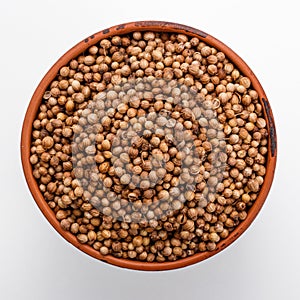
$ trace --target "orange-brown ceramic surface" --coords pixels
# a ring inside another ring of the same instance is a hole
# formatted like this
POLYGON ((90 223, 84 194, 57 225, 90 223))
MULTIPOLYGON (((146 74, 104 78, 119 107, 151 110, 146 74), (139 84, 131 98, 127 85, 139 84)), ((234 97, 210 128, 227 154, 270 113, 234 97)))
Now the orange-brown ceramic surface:
POLYGON ((235 53, 220 41, 202 31, 186 26, 174 23, 155 21, 139 21, 120 25, 109 28, 90 36, 72 48, 57 61, 41 81, 33 95, 27 110, 23 125, 21 141, 21 155, 23 168, 27 183, 32 194, 37 204, 42 212, 54 228, 69 242, 79 249, 95 258, 117 266, 127 268, 139 270, 166 270, 179 268, 193 264, 204 260, 214 255, 224 249, 237 239, 249 226, 257 215, 266 199, 272 183, 276 164, 277 150, 276 131, 272 112, 268 101, 264 91, 258 80, 246 63, 235 53), (60 68, 65 65, 73 58, 77 57, 89 47, 102 39, 115 35, 120 35, 129 33, 135 31, 175 32, 197 37, 206 43, 225 53, 225 54, 245 76, 249 77, 259 96, 267 122, 267 127, 269 134, 267 169, 264 183, 254 204, 251 208, 246 219, 225 239, 219 242, 216 249, 211 252, 202 252, 189 257, 172 262, 165 262, 161 263, 153 262, 150 263, 117 258, 109 255, 104 256, 90 246, 86 245, 80 244, 75 236, 69 232, 63 230, 53 211, 49 207, 40 191, 37 183, 32 174, 32 168, 29 160, 30 152, 32 125, 35 118, 44 93, 50 82, 55 78, 58 73, 60 68))

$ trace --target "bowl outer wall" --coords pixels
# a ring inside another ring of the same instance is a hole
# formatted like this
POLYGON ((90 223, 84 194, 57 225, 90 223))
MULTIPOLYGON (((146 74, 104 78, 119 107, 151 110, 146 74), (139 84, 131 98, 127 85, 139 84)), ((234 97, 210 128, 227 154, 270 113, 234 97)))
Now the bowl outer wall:
POLYGON ((176 269, 197 263, 206 259, 220 252, 231 244, 248 228, 259 212, 266 199, 272 184, 276 165, 277 151, 277 140, 274 120, 271 108, 264 91, 260 83, 248 65, 234 52, 224 44, 215 38, 200 30, 187 26, 175 23, 156 21, 138 21, 114 26, 92 35, 80 42, 63 55, 51 68, 40 82, 33 95, 27 110, 23 124, 21 139, 21 156, 23 169, 28 186, 35 201, 42 212, 47 219, 60 235, 80 250, 93 257, 100 260, 120 267, 138 270, 143 270, 148 271, 176 269), (45 200, 32 173, 32 167, 29 160, 30 156, 32 125, 35 118, 44 93, 52 80, 57 76, 60 68, 67 64, 72 59, 76 57, 89 47, 103 39, 115 35, 122 35, 136 31, 145 31, 168 32, 180 33, 195 37, 223 52, 242 74, 250 79, 253 87, 258 93, 259 97, 267 123, 267 128, 269 133, 268 140, 268 153, 265 179, 256 201, 250 209, 247 218, 231 232, 227 238, 219 242, 215 251, 197 253, 189 257, 172 262, 148 262, 134 261, 126 259, 116 258, 110 255, 104 256, 90 246, 79 243, 76 237, 69 232, 62 229, 59 222, 45 200))

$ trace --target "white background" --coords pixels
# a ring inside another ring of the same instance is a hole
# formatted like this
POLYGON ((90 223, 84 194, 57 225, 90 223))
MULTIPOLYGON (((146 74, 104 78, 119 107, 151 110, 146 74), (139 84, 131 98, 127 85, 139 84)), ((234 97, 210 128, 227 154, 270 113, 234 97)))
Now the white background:
POLYGON ((300 261, 299 257, 300 235, 299 161, 300 99, 300 41, 299 33, 300 23, 298 1, 243 1, 239 0, 187 1, 91 1, 70 1, 56 0, 32 1, 0 0, 0 30, 1 34, 0 59, 0 185, 1 189, 0 224, 0 300, 28 299, 55 300, 65 299, 146 300, 150 299, 165 300, 189 299, 232 300, 238 299, 247 300, 300 299, 300 261), (130 21, 150 19, 172 21, 192 26, 205 31, 223 41, 245 60, 260 80, 267 94, 275 116, 279 146, 278 164, 272 189, 262 211, 246 233, 227 249, 207 261, 179 270, 163 272, 141 272, 122 269, 99 262, 80 252, 60 237, 41 214, 27 188, 21 167, 19 146, 22 122, 29 101, 37 85, 46 72, 59 57, 75 44, 91 34, 111 26, 130 21))

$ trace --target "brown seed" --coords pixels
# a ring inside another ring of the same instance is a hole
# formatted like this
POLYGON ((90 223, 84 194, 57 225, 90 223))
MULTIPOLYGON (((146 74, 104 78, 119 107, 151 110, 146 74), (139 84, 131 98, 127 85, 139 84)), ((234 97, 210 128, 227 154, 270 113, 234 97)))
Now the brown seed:
MULTIPOLYGON (((128 151, 129 156, 132 158, 136 158, 138 156, 139 150, 135 148, 131 147, 130 147, 128 151)), ((137 165, 136 167, 138 167, 137 165)), ((139 174, 138 172, 137 174, 139 174)))
POLYGON ((83 244, 88 242, 88 236, 85 234, 78 234, 77 237, 78 241, 83 244))
POLYGON ((131 179, 131 176, 128 174, 124 174, 120 179, 121 184, 122 184, 126 185, 130 183, 131 179))
POLYGON ((101 251, 99 252, 103 255, 108 255, 109 254, 109 250, 108 247, 104 246, 102 246, 99 251, 101 251))
POLYGON ((187 220, 185 224, 183 225, 183 229, 191 232, 194 231, 195 227, 194 226, 194 222, 191 220, 187 220))
POLYGON ((191 220, 195 221, 196 219, 197 221, 198 213, 197 209, 193 208, 190 208, 188 211, 188 216, 191 220))
POLYGON ((104 150, 110 150, 111 146, 111 144, 109 140, 103 140, 101 144, 102 150, 106 151, 104 150))
POLYGON ((204 46, 201 50, 201 54, 206 57, 210 55, 211 55, 212 51, 210 47, 208 46, 204 46))
POLYGON ((95 63, 95 58, 93 56, 89 55, 84 58, 84 63, 89 66, 95 63))
POLYGON ((44 149, 51 149, 53 147, 54 143, 54 141, 52 137, 48 136, 46 137, 42 140, 42 145, 44 149))
POLYGON ((229 139, 229 143, 232 144, 237 144, 239 141, 239 136, 237 134, 233 134, 231 135, 230 135, 229 139))
POLYGON ((146 180, 142 180, 140 184, 140 188, 144 190, 151 188, 150 187, 150 181, 146 180))
POLYGON ((152 56, 154 60, 158 61, 162 59, 162 55, 161 51, 157 50, 155 50, 152 52, 152 56))
POLYGON ((152 169, 152 165, 151 161, 147 160, 143 162, 142 165, 143 170, 148 171, 150 171, 152 169))
POLYGON ((68 76, 70 72, 69 68, 67 67, 62 67, 60 70, 60 75, 64 77, 68 77, 68 76))
POLYGON ((265 128, 266 127, 266 123, 265 119, 261 118, 258 118, 256 122, 258 128, 265 128))
POLYGON ((250 191, 254 192, 258 192, 260 187, 258 181, 255 179, 250 179, 247 184, 247 186, 250 190, 250 191))
POLYGON ((141 236, 137 236, 135 237, 134 237, 132 242, 134 247, 138 247, 142 245, 143 241, 143 238, 141 236))
POLYGON ((172 254, 172 248, 170 247, 165 247, 162 251, 162 253, 163 255, 168 257, 169 256, 172 254))
POLYGON ((249 78, 247 77, 242 77, 240 80, 240 84, 244 86, 245 88, 249 88, 251 84, 251 82, 249 78))
POLYGON ((162 201, 166 201, 168 200, 170 196, 168 191, 164 190, 161 190, 158 194, 158 199, 162 201))
POLYGON ((73 101, 72 100, 68 100, 65 105, 66 111, 68 112, 72 112, 75 107, 75 105, 73 101))
POLYGON ((120 52, 115 52, 114 54, 113 52, 112 59, 112 60, 119 63, 122 62, 123 58, 124 60, 124 55, 120 52))

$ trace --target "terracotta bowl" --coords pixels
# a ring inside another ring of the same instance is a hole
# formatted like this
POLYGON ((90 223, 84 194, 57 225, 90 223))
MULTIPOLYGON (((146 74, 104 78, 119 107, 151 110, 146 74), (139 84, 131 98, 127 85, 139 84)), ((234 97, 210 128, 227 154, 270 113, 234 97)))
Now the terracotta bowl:
POLYGON ((101 31, 88 37, 79 43, 61 57, 46 74, 34 92, 26 113, 23 125, 21 140, 21 155, 23 168, 27 183, 35 201, 46 218, 61 236, 80 250, 93 257, 102 261, 121 267, 139 270, 166 270, 179 268, 197 263, 206 259, 216 254, 224 249, 236 240, 250 225, 257 215, 265 201, 271 186, 275 169, 277 152, 276 133, 274 121, 270 105, 263 89, 260 83, 252 71, 242 59, 228 47, 218 40, 203 31, 186 26, 174 23, 155 21, 142 21, 118 25, 101 31), (37 183, 32 173, 32 168, 29 160, 32 128, 32 125, 43 97, 43 95, 50 82, 55 78, 61 67, 65 65, 72 59, 84 52, 87 48, 105 38, 115 35, 120 35, 130 33, 135 31, 146 31, 167 32, 182 33, 193 37, 197 37, 209 45, 223 52, 241 72, 245 76, 249 77, 255 90, 258 92, 259 97, 267 123, 267 129, 269 133, 268 142, 268 153, 265 180, 256 201, 250 209, 247 218, 225 239, 219 242, 216 249, 211 252, 202 252, 186 258, 172 262, 165 262, 161 263, 153 262, 150 263, 116 258, 112 256, 103 256, 89 245, 84 245, 79 243, 74 235, 62 229, 59 222, 55 217, 54 213, 47 204, 40 191, 37 183))

